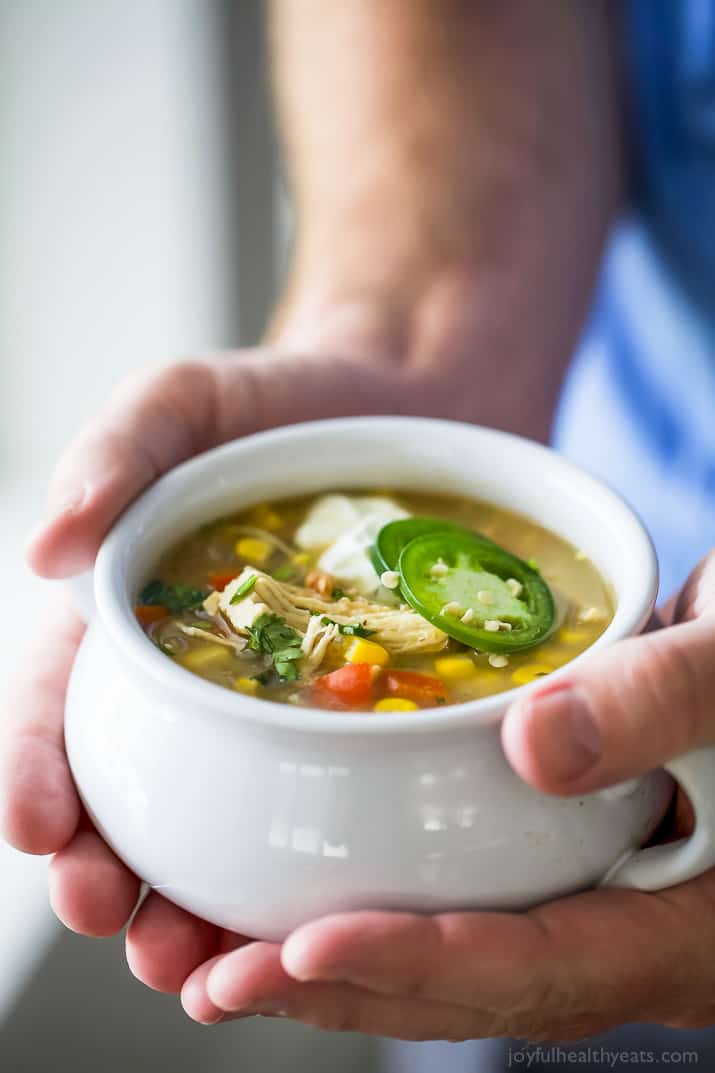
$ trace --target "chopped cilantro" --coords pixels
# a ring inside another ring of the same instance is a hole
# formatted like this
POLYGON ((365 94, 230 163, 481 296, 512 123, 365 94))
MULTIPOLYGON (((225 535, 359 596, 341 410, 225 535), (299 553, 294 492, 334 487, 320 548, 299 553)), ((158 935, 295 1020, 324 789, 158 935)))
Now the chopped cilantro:
POLYGON ((272 575, 275 580, 282 581, 287 581, 294 577, 295 572, 293 567, 287 563, 280 566, 275 570, 274 570, 272 575))
POLYGON ((248 628, 250 649, 264 653, 270 657, 277 673, 283 681, 292 681, 299 678, 299 669, 297 665, 303 657, 300 635, 286 623, 285 619, 275 614, 264 613, 257 618, 252 626, 248 628))
POLYGON ((140 594, 139 600, 144 605, 164 605, 173 615, 185 609, 196 607, 201 604, 208 595, 207 591, 202 590, 185 585, 167 585, 156 578, 146 585, 140 594))
POLYGON ((347 624, 339 626, 339 632, 344 635, 349 636, 353 636, 367 638, 376 632, 375 630, 368 629, 361 624, 357 623, 355 624, 347 624))
POLYGON ((231 598, 230 603, 232 605, 237 603, 250 592, 255 585, 257 580, 257 574, 252 574, 239 585, 231 598))
POLYGON ((343 598, 346 594, 343 589, 339 587, 335 587, 332 591, 331 596, 336 600, 343 598))

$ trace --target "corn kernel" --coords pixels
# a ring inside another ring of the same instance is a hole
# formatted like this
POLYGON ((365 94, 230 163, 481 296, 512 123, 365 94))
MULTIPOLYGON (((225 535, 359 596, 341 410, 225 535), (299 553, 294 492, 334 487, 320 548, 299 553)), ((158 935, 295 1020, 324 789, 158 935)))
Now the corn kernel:
POLYGON ((545 664, 533 663, 527 663, 518 668, 512 673, 511 678, 515 685, 524 685, 529 683, 540 677, 547 675, 553 671, 553 667, 545 664))
POLYGON ((256 694, 258 687, 258 683, 255 679, 243 676, 237 678, 235 684, 237 690, 246 694, 256 694))
POLYGON ((476 673, 476 668, 471 658, 464 656, 446 656, 435 660, 435 670, 439 677, 449 679, 462 679, 470 677, 476 673))
POLYGON ((582 644, 588 640, 588 633, 585 631, 575 630, 567 628, 562 628, 558 634, 558 639, 561 643, 571 645, 582 644))
POLYGON ((390 697, 379 700, 375 705, 373 710, 376 712, 390 712, 397 711, 404 712, 417 710, 418 706, 415 702, 408 699, 394 697, 390 697))
POLYGON ((216 666, 224 665, 230 661, 233 655, 232 650, 223 645, 207 642, 198 647, 193 648, 179 655, 177 660, 186 668, 196 672, 216 666))
POLYGON ((243 537, 236 543, 235 548, 237 555, 258 565, 263 564, 267 559, 271 553, 273 547, 267 542, 256 538, 248 537, 243 537))
POLYGON ((294 554, 292 558, 292 562, 296 565, 306 565, 310 563, 310 555, 306 552, 299 552, 294 554))
POLYGON ((388 663, 390 658, 389 654, 385 648, 375 642, 362 638, 356 638, 349 646, 345 654, 346 661, 350 663, 366 663, 383 667, 388 663))
POLYGON ((270 504, 258 504, 250 513, 250 517, 252 524, 271 531, 279 530, 284 524, 284 518, 272 508, 270 504))

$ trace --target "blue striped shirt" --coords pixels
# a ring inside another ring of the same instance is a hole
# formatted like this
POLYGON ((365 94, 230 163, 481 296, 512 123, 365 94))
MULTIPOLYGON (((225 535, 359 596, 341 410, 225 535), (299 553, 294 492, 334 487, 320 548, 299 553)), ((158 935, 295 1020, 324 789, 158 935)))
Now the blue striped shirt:
POLYGON ((631 211, 614 234, 606 255, 592 315, 566 384, 554 429, 557 447, 613 484, 637 508, 653 535, 661 563, 663 596, 682 583, 697 559, 715 544, 715 0, 635 0, 629 5, 628 38, 632 87, 635 170, 631 211))

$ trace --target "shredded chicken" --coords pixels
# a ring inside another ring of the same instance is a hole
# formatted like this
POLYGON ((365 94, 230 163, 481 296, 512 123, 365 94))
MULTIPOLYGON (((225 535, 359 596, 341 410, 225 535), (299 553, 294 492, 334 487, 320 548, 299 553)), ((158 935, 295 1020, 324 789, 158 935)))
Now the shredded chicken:
POLYGON ((179 628, 184 634, 231 648, 238 652, 243 650, 246 646, 246 641, 243 637, 236 636, 232 639, 220 636, 208 630, 178 622, 177 624, 179 628))
MULTIPOLYGON (((244 634, 261 614, 278 614, 304 638, 309 637, 307 655, 312 660, 320 647, 320 660, 338 632, 337 625, 331 633, 320 620, 324 616, 341 625, 359 624, 374 633, 372 639, 394 654, 439 651, 447 644, 447 636, 411 609, 374 603, 364 597, 344 596, 338 600, 327 599, 312 590, 280 582, 252 567, 246 567, 242 573, 227 586, 219 596, 218 609, 236 631, 244 634), (257 579, 251 590, 235 604, 230 603, 238 588, 254 573, 257 579), (318 622, 322 629, 310 624, 314 620, 318 622)), ((207 600, 215 604, 213 593, 207 600)))
POLYGON ((203 607, 206 612, 212 615, 217 615, 219 612, 219 608, 221 596, 220 591, 214 591, 206 598, 203 604, 203 607))
POLYGON ((322 616, 310 616, 306 631, 301 644, 301 648, 305 655, 301 674, 305 676, 306 672, 311 672, 319 667, 325 656, 330 645, 339 638, 339 630, 337 625, 333 623, 322 623, 322 616))

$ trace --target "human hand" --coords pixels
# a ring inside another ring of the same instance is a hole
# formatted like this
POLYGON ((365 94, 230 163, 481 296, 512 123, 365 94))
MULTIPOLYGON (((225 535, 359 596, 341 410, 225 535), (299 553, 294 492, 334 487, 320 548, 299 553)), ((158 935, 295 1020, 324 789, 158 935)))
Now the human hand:
MULTIPOLYGON (((350 289, 342 276, 339 294, 301 283, 277 314, 274 345, 179 364, 133 377, 117 389, 107 408, 87 425, 60 460, 51 483, 48 518, 33 535, 28 552, 30 564, 41 576, 66 578, 90 567, 103 536, 122 509, 149 483, 183 460, 223 442, 272 426, 324 417, 387 413, 444 415, 544 433, 548 425, 548 405, 538 406, 528 391, 515 398, 495 383, 487 391, 495 321, 513 304, 512 290, 500 279, 459 266, 436 268, 428 283, 402 278, 400 291, 350 289), (481 370, 482 391, 470 390, 472 378, 481 370)), ((50 871, 51 900, 57 914, 70 928, 88 935, 111 935, 123 927, 136 905, 140 883, 103 844, 81 809, 65 757, 62 731, 65 690, 83 626, 68 607, 60 607, 44 622, 43 637, 52 632, 53 645, 30 657, 0 734, 0 828, 9 842, 28 853, 55 854, 50 871)), ((198 963, 239 941, 197 920, 152 893, 142 906, 128 933, 127 948, 132 970, 150 986, 176 992, 198 963)))
MULTIPOLYGON (((631 890, 596 890, 550 903, 523 914, 477 913, 426 915, 373 912, 336 914, 298 928, 283 944, 253 943, 209 960, 192 974, 183 986, 184 1007, 197 1020, 212 1021, 258 1013, 288 1016, 322 1028, 358 1031, 409 1039, 460 1039, 505 1035, 535 1039, 578 1039, 629 1021, 659 1022, 674 1027, 703 1027, 715 1021, 715 869, 687 883, 651 895, 631 890)), ((546 685, 512 706, 503 725, 503 744, 511 763, 522 777, 547 793, 582 795, 647 771, 686 751, 715 741, 715 556, 714 552, 698 567, 667 612, 668 627, 612 646, 552 685, 546 685)))
MULTIPOLYGON (((50 516, 31 540, 28 560, 39 574, 63 578, 90 567, 105 532, 127 503, 161 473, 201 450, 272 424, 359 412, 388 412, 409 406, 411 388, 401 387, 405 372, 398 356, 384 360, 385 341, 377 330, 377 317, 367 322, 355 308, 323 319, 320 337, 292 329, 292 345, 254 350, 177 365, 137 377, 120 388, 105 411, 84 430, 58 463, 50 494, 50 516)), ((70 607, 63 603, 47 612, 40 637, 15 690, 0 728, 0 822, 7 841, 30 854, 55 854, 50 870, 51 902, 59 918, 73 930, 93 936, 111 935, 124 927, 138 900, 139 882, 104 844, 81 809, 64 753, 63 724, 65 690, 83 626, 70 607)), ((137 975, 152 987, 177 992, 188 974, 204 959, 240 941, 174 907, 157 895, 149 895, 133 922, 128 937, 129 962, 137 975)))
MULTIPOLYGON (((600 11, 540 13, 528 25, 516 10, 488 16, 443 19, 428 6, 397 8, 388 21, 376 5, 335 5, 337 19, 351 19, 350 33, 337 31, 294 5, 281 5, 277 56, 298 219, 287 315, 280 316, 282 346, 168 369, 127 385, 65 455, 52 485, 51 518, 31 543, 30 562, 39 573, 61 578, 89 567, 103 535, 121 508, 158 475, 202 449, 271 425, 357 413, 420 413, 471 420, 545 439, 560 381, 588 306, 603 243, 619 202, 621 167, 607 25, 600 11), (371 297, 377 287, 398 288, 398 304, 385 312, 371 297), (508 94, 501 91, 505 54, 521 77, 508 94), (356 15, 364 47, 352 48, 356 15), (410 42, 410 48, 390 48, 390 40, 410 42)), ((138 882, 109 851, 84 818, 64 756, 62 734, 64 692, 82 627, 71 613, 62 610, 42 631, 53 630, 53 646, 42 648, 18 686, 0 753, 4 776, 0 814, 7 839, 28 852, 56 854, 51 870, 52 904, 66 924, 89 935, 111 934, 125 923, 137 898, 138 882)), ((175 991, 198 964, 239 940, 197 921, 151 894, 128 931, 130 966, 151 986, 175 991)), ((201 987, 195 976, 184 997, 192 1010, 201 987)))

